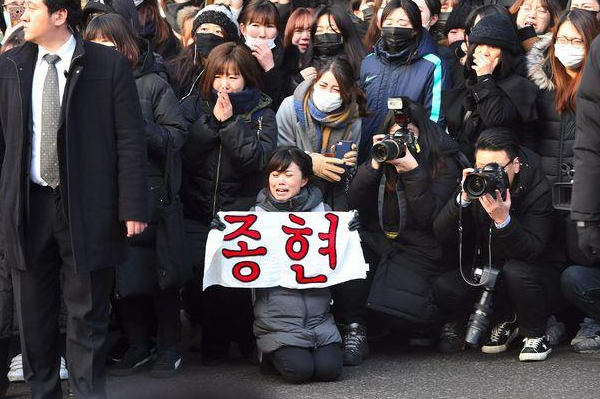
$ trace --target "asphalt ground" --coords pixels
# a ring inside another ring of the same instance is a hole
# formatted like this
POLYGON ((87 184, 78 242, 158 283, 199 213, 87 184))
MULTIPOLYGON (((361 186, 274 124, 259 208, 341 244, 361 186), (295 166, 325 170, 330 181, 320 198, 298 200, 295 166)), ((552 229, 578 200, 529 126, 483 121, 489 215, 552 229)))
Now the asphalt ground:
MULTIPOLYGON (((342 378, 336 382, 293 385, 284 382, 275 374, 261 372, 259 367, 244 362, 241 358, 234 356, 224 365, 213 367, 201 366, 198 353, 185 352, 181 372, 172 379, 158 380, 148 377, 149 365, 134 376, 108 379, 108 394, 110 399, 129 399, 254 398, 316 398, 339 399, 364 398, 384 399, 389 398, 474 398, 543 398, 600 399, 600 355, 582 355, 573 352, 567 342, 555 348, 549 358, 545 362, 521 363, 518 359, 520 344, 516 341, 508 352, 496 355, 485 355, 474 349, 451 355, 438 354, 433 348, 411 348, 397 344, 391 336, 372 343, 372 356, 362 366, 345 368, 342 378)), ((8 395, 10 399, 29 398, 26 387, 23 383, 11 385, 8 395)))

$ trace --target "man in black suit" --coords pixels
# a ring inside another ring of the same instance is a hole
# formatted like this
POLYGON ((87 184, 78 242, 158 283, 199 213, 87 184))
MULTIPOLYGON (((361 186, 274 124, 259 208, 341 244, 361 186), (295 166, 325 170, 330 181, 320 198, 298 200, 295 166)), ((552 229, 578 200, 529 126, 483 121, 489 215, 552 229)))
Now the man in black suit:
POLYGON ((60 358, 57 347, 60 300, 59 274, 62 268, 64 279, 63 293, 68 313, 67 356, 71 388, 76 398, 105 398, 105 346, 109 314, 109 296, 113 281, 113 266, 126 259, 126 237, 141 233, 146 228, 147 212, 145 167, 146 149, 143 121, 136 88, 129 63, 116 50, 84 41, 74 32, 81 12, 80 0, 28 0, 22 19, 27 43, 0 56, 0 234, 0 260, 13 269, 13 281, 22 346, 24 373, 34 399, 58 399, 63 397, 58 379, 60 358))

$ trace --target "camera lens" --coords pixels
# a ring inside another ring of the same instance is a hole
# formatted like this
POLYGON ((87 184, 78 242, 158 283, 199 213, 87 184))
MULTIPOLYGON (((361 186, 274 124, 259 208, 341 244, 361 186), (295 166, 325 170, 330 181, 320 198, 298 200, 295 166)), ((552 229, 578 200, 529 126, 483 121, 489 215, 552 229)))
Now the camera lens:
POLYGON ((478 175, 469 175, 465 180, 464 188, 468 195, 475 197, 480 197, 485 193, 486 189, 486 182, 484 178, 478 175))
POLYGON ((400 149, 394 140, 387 139, 378 143, 373 146, 371 154, 374 160, 378 162, 384 162, 389 160, 398 158, 399 152, 400 154, 400 149))

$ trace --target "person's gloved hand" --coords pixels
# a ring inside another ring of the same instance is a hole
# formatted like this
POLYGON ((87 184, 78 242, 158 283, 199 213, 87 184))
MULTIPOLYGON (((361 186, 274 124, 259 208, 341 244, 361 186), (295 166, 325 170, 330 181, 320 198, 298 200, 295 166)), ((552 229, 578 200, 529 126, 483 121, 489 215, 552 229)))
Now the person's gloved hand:
POLYGON ((354 212, 354 216, 351 220, 348 225, 349 230, 351 231, 355 231, 360 230, 361 227, 359 215, 359 212, 355 210, 354 212))
POLYGON ((336 182, 341 180, 341 175, 343 175, 345 171, 342 167, 336 166, 344 163, 344 161, 340 159, 336 158, 332 158, 326 157, 319 153, 310 153, 313 165, 313 171, 317 177, 319 177, 331 182, 336 182))
POLYGON ((218 214, 216 214, 210 224, 210 230, 214 229, 218 229, 220 231, 224 231, 226 227, 226 226, 221 219, 218 214))
POLYGON ((583 252, 586 257, 592 261, 596 262, 600 260, 600 221, 592 224, 579 225, 577 226, 578 236, 578 246, 583 252))

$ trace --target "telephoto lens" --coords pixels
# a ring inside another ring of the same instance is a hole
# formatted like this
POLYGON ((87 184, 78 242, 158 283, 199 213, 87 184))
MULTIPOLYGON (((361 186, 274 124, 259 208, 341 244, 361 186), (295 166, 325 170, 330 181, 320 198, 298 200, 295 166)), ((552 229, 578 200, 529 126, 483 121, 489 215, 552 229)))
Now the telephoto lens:
POLYGON ((490 323, 490 319, 493 310, 492 305, 492 290, 486 287, 482 293, 480 300, 475 305, 475 312, 470 316, 465 341, 472 346, 478 346, 481 342, 484 335, 488 329, 490 323))

